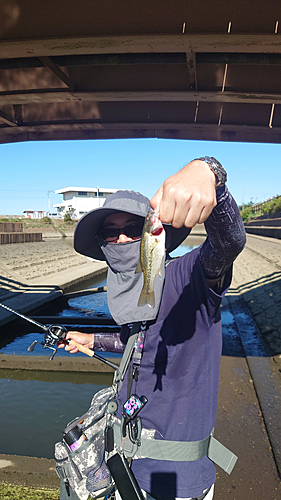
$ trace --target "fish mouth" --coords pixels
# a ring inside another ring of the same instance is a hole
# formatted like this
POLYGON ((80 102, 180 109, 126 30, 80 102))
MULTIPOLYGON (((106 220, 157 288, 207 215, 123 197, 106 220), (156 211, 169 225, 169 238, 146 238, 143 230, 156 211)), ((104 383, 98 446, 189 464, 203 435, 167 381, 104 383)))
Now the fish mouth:
POLYGON ((154 236, 158 236, 162 233, 164 229, 163 230, 163 226, 159 227, 157 227, 151 231, 151 234, 154 236))

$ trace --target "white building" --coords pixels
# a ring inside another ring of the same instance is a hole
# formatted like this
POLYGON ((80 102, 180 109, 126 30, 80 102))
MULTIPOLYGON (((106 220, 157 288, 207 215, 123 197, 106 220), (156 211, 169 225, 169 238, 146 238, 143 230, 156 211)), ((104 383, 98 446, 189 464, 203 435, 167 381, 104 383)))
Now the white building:
POLYGON ((36 219, 40 219, 49 215, 48 214, 46 211, 38 211, 30 210, 26 210, 22 213, 24 213, 26 218, 36 219))
POLYGON ((69 187, 61 189, 55 191, 56 194, 63 194, 63 201, 58 204, 54 204, 53 207, 57 208, 57 212, 59 217, 63 217, 65 213, 69 211, 70 209, 74 209, 73 218, 79 219, 86 213, 93 209, 103 205, 106 198, 111 194, 117 191, 117 189, 100 188, 98 187, 94 188, 78 187, 69 187))

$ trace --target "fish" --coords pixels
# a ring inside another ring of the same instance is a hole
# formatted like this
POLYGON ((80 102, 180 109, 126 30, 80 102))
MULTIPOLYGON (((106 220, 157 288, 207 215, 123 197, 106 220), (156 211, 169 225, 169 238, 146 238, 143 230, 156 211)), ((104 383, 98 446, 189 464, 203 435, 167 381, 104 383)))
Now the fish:
POLYGON ((142 290, 138 302, 138 308, 147 305, 151 307, 155 307, 154 281, 157 275, 161 278, 161 267, 165 252, 165 231, 159 217, 159 211, 150 208, 147 214, 142 234, 140 249, 140 259, 136 268, 135 273, 139 273, 143 272, 144 276, 144 281, 142 290))

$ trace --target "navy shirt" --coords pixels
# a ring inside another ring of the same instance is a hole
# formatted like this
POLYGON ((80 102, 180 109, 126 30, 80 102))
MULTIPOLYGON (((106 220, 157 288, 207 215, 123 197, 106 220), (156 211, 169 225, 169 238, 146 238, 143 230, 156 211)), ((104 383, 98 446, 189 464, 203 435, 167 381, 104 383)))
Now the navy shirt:
MULTIPOLYGON (((182 441, 195 441, 207 438, 215 425, 217 406, 220 362, 222 343, 220 308, 221 299, 231 281, 231 267, 227 273, 224 291, 220 296, 207 286, 199 258, 199 247, 184 256, 174 260, 167 266, 160 309, 156 322, 147 329, 138 381, 133 381, 131 394, 135 392, 138 396, 145 395, 149 400, 140 415, 143 427, 156 429, 156 439, 162 439, 182 441)), ((168 495, 176 497, 196 497, 215 482, 215 466, 208 456, 196 461, 186 462, 160 461, 148 459, 133 460, 132 469, 141 488, 150 493, 168 495)), ((120 394, 123 403, 127 398, 127 380, 125 378, 120 394)), ((128 327, 122 327, 121 340, 125 340, 128 327)))

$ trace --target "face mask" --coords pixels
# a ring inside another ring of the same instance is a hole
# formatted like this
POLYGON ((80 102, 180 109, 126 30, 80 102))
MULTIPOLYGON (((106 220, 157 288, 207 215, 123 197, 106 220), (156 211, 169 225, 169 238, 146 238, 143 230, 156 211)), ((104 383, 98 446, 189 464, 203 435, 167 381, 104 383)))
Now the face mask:
POLYGON ((140 254, 140 239, 126 243, 100 243, 102 251, 109 266, 107 280, 107 292, 109 309, 112 316, 118 325, 121 325, 137 321, 152 320, 156 318, 159 309, 164 281, 165 273, 165 263, 163 258, 161 269, 161 277, 156 276, 154 283, 155 305, 153 308, 147 305, 142 307, 137 306, 143 285, 143 273, 135 273, 140 254))
POLYGON ((105 256, 107 262, 109 266, 113 272, 121 272, 134 271, 136 267, 139 260, 140 250, 140 245, 141 241, 140 239, 123 243, 106 243, 100 238, 100 243, 101 249, 105 256))

